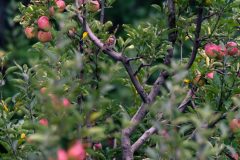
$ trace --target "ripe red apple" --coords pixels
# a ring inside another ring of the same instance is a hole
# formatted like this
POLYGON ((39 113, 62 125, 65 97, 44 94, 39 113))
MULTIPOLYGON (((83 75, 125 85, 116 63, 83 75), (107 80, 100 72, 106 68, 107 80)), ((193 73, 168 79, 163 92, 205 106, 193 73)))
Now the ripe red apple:
POLYGON ((78 160, 85 160, 86 156, 86 153, 84 148, 80 141, 76 141, 68 150, 67 155, 68 153, 68 157, 69 159, 78 160))
POLYGON ((72 104, 70 102, 67 98, 63 98, 62 100, 62 104, 64 107, 68 107, 72 104))
POLYGON ((212 79, 214 78, 214 72, 213 71, 206 74, 206 76, 207 78, 212 79))
POLYGON ((230 124, 229 125, 230 128, 232 132, 235 132, 240 129, 240 119, 234 118, 236 119, 231 120, 230 124))
POLYGON ((51 25, 48 17, 46 16, 41 16, 38 20, 37 22, 38 24, 39 29, 45 30, 46 31, 50 29, 51 27, 51 25))
POLYGON ((238 153, 235 153, 230 156, 235 160, 239 160, 239 156, 238 153))
POLYGON ((228 42, 226 45, 228 55, 232 56, 238 53, 238 47, 237 49, 238 45, 236 42, 228 42))
POLYGON ((39 31, 38 34, 38 40, 43 43, 48 42, 52 40, 52 36, 51 32, 39 31))
POLYGON ((35 37, 36 35, 36 30, 35 32, 34 27, 26 27, 24 31, 25 31, 25 34, 28 39, 31 39, 35 37))
POLYGON ((100 143, 96 143, 93 145, 93 149, 96 150, 101 150, 102 148, 102 144, 100 143))
POLYGON ((89 11, 92 12, 96 12, 100 9, 100 5, 98 1, 96 0, 91 0, 89 3, 89 11))
POLYGON ((216 57, 219 53, 220 55, 221 47, 217 45, 212 43, 209 43, 205 45, 205 53, 206 53, 208 57, 212 58, 216 57))
POLYGON ((222 59, 223 57, 227 55, 227 51, 226 47, 223 46, 223 47, 219 45, 219 52, 217 56, 218 59, 222 59))
POLYGON ((57 160, 68 160, 68 156, 66 151, 63 149, 58 149, 57 154, 57 160))
POLYGON ((48 120, 44 118, 43 118, 39 120, 39 124, 43 126, 48 126, 48 120))
POLYGON ((55 13, 54 7, 52 5, 49 9, 49 12, 50 16, 53 16, 55 13))
POLYGON ((59 13, 60 12, 63 12, 65 10, 66 6, 64 1, 62 0, 58 0, 57 2, 56 0, 56 4, 58 8, 59 13))

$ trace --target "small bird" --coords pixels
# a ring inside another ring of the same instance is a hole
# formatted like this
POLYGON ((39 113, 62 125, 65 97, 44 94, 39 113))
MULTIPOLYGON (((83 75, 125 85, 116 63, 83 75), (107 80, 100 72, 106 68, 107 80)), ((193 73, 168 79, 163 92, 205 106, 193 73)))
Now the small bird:
POLYGON ((113 49, 115 47, 116 41, 116 37, 114 35, 110 35, 106 41, 103 46, 103 50, 108 49, 113 49))

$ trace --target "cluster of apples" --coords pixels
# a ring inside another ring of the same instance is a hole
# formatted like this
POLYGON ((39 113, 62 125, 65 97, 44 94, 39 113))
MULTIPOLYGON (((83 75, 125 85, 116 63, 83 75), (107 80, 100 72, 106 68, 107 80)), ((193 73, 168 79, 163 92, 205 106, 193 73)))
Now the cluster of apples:
POLYGON ((240 55, 238 48, 238 44, 235 42, 227 42, 227 44, 225 46, 217 45, 213 43, 209 43, 205 45, 205 52, 207 56, 211 58, 215 58, 222 59, 222 57, 227 55, 231 56, 240 55))
MULTIPOLYGON (((206 56, 209 58, 219 60, 221 61, 222 60, 224 56, 240 56, 240 50, 238 48, 238 44, 236 42, 230 41, 231 42, 226 42, 228 43, 224 46, 220 45, 213 44, 215 43, 210 43, 206 44, 204 48, 206 56)), ((194 77, 193 84, 197 85, 202 86, 204 85, 205 81, 200 72, 199 72, 195 78, 194 77)), ((205 78, 209 79, 213 79, 214 77, 215 72, 213 71, 206 73, 205 78)))
MULTIPOLYGON (((40 42, 44 43, 49 42, 51 41, 53 37, 51 31, 50 33, 51 25, 51 24, 48 16, 41 16, 37 21, 37 28, 32 26, 29 26, 25 28, 25 34, 28 39, 37 38, 40 42)), ((100 8, 100 4, 98 0, 79 0, 79 3, 81 6, 86 4, 88 11, 93 12, 97 12, 100 8)), ((65 0, 54 0, 55 3, 57 7, 57 11, 61 13, 65 11, 66 5, 64 1, 65 0)), ((54 16, 55 12, 55 8, 54 6, 50 6, 49 9, 49 14, 50 16, 54 16)), ((70 34, 72 31, 73 30, 70 30, 70 34)))
MULTIPOLYGON (((24 31, 27 38, 30 39, 37 37, 38 40, 43 43, 50 42, 52 39, 52 33, 50 32, 51 26, 52 26, 48 16, 40 16, 38 20, 37 21, 37 28, 30 26, 26 27, 24 31)), ((64 1, 62 0, 55 0, 55 3, 60 13, 64 11, 66 6, 64 1)), ((54 15, 55 11, 54 7, 52 5, 49 9, 49 13, 52 17, 54 15)))

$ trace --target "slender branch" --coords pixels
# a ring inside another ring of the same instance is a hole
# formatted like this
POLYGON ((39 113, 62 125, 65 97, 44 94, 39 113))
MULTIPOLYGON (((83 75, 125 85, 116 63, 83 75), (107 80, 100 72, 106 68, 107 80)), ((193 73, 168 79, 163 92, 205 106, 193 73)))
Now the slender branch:
POLYGON ((147 99, 147 95, 144 90, 142 86, 139 82, 134 75, 134 73, 127 57, 123 56, 122 54, 111 49, 105 48, 103 47, 104 45, 98 37, 93 33, 88 24, 81 15, 82 14, 78 13, 78 18, 81 24, 84 24, 85 21, 85 27, 84 27, 88 33, 88 35, 92 42, 98 47, 102 49, 102 51, 113 59, 117 61, 123 62, 122 63, 127 71, 132 82, 137 91, 144 103, 148 101, 147 99))
MULTIPOLYGON (((99 38, 95 36, 95 35, 90 28, 87 22, 86 21, 85 28, 87 33, 88 31, 88 35, 89 37, 96 46, 102 49, 102 51, 113 59, 117 61, 122 61, 122 57, 123 58, 121 54, 117 52, 113 51, 115 50, 110 50, 106 48, 103 47, 104 43, 103 45, 103 41, 102 43, 99 38)), ((78 13, 78 18, 81 24, 85 23, 84 22, 84 18, 79 14, 78 13)))
POLYGON ((187 107, 187 105, 191 102, 192 98, 193 97, 195 92, 197 88, 196 87, 191 89, 190 89, 187 94, 183 101, 181 103, 178 107, 178 109, 180 112, 184 112, 187 107))
MULTIPOLYGON (((151 104, 153 102, 160 91, 160 86, 162 86, 165 82, 169 75, 170 74, 166 71, 162 71, 156 81, 155 81, 153 86, 148 96, 148 103, 142 103, 138 110, 132 118, 131 121, 131 126, 122 130, 122 145, 123 151, 127 151, 127 153, 123 152, 123 159, 129 159, 129 160, 133 159, 133 151, 131 148, 130 139, 129 137, 136 127, 141 121, 145 116, 147 113, 147 106, 151 104)), ((169 9, 168 24, 169 30, 174 30, 176 27, 175 8, 174 0, 168 0, 168 11, 169 9)), ((169 33, 168 38, 169 40, 172 44, 172 48, 168 49, 168 52, 164 60, 164 64, 166 65, 170 65, 172 57, 173 57, 173 47, 176 41, 177 37, 177 31, 173 31, 169 33)))
POLYGON ((201 5, 198 10, 197 18, 196 23, 195 37, 194 41, 193 48, 191 55, 191 56, 188 63, 186 68, 188 69, 191 68, 192 65, 195 60, 197 53, 198 49, 200 46, 200 40, 199 40, 201 29, 202 24, 203 12, 203 8, 201 5))
POLYGON ((215 12, 213 13, 212 13, 202 18, 202 22, 203 21, 212 17, 216 15, 217 14, 219 13, 215 12))
POLYGON ((141 98, 144 103, 147 103, 148 100, 147 95, 144 90, 142 86, 139 82, 134 75, 133 69, 132 68, 130 64, 127 60, 126 58, 124 62, 123 60, 123 64, 126 70, 127 71, 130 78, 137 91, 141 98))
POLYGON ((141 63, 141 64, 135 72, 134 75, 135 76, 138 74, 143 67, 148 67, 152 65, 150 64, 145 64, 141 63))
POLYGON ((143 57, 139 56, 141 57, 128 58, 128 62, 140 59, 143 57))
POLYGON ((144 134, 132 145, 131 150, 134 152, 139 149, 140 146, 146 142, 146 141, 149 137, 157 132, 157 128, 155 127, 151 127, 151 128, 144 132, 144 134))

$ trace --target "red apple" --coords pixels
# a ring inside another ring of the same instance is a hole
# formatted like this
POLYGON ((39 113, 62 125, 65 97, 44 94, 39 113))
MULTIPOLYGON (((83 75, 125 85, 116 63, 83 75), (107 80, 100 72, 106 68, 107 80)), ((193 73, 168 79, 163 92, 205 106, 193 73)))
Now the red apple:
POLYGON ((236 119, 231 120, 230 124, 229 125, 229 126, 233 133, 234 132, 235 132, 240 129, 240 119, 234 118, 236 119))
POLYGON ((69 159, 76 160, 85 160, 86 156, 86 153, 84 148, 80 141, 76 141, 68 150, 67 152, 68 156, 69 159))
POLYGON ((55 13, 54 7, 52 5, 49 9, 49 12, 50 16, 53 16, 55 13))
POLYGON ((238 53, 238 47, 237 49, 238 45, 236 42, 228 42, 226 45, 228 55, 232 56, 238 53))
POLYGON ((70 102, 67 98, 63 98, 62 100, 62 104, 64 107, 68 107, 72 104, 70 102))
POLYGON ((68 160, 68 156, 66 151, 62 149, 58 149, 57 154, 57 160, 68 160))
POLYGON ((212 79, 214 78, 214 72, 213 71, 206 74, 206 76, 207 78, 212 79))
POLYGON ((93 147, 94 150, 101 150, 102 148, 102 144, 100 143, 95 143, 93 147))
POLYGON ((39 124, 43 126, 48 126, 48 120, 44 118, 43 118, 39 120, 39 124))
POLYGON ((239 160, 239 156, 238 153, 235 153, 230 156, 235 160, 239 160))
POLYGON ((36 30, 35 32, 34 27, 26 27, 25 30, 25 34, 28 39, 31 39, 35 37, 36 35, 36 30))
POLYGON ((66 6, 64 1, 62 0, 58 0, 57 2, 56 0, 56 4, 58 8, 59 13, 60 12, 63 12, 65 10, 66 6))
POLYGON ((37 22, 38 24, 39 29, 46 30, 44 31, 50 30, 51 26, 49 19, 47 16, 41 16, 38 20, 37 22))
POLYGON ((52 36, 51 32, 39 31, 38 34, 38 40, 43 43, 48 42, 52 40, 52 36))
POLYGON ((221 59, 225 56, 227 55, 227 49, 226 48, 219 45, 219 52, 217 56, 217 58, 221 59))
POLYGON ((208 57, 212 58, 216 57, 219 53, 220 55, 221 47, 217 45, 212 43, 209 43, 205 45, 205 53, 206 53, 208 57))
POLYGON ((89 3, 89 11, 92 12, 96 12, 100 9, 100 5, 98 1, 96 0, 91 0, 89 3))

